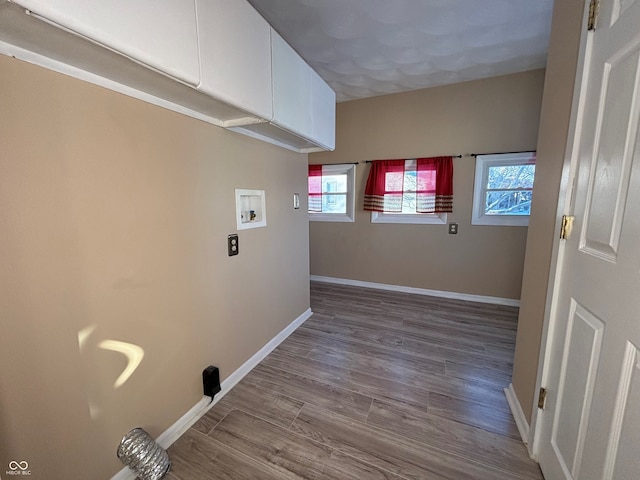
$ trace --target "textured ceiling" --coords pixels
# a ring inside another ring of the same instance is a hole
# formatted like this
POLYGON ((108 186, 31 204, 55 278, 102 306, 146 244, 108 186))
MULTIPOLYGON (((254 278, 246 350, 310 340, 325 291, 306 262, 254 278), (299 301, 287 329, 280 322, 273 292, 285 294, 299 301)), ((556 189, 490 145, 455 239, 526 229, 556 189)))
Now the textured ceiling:
POLYGON ((342 101, 454 83, 545 67, 553 0, 248 0, 337 93, 338 101, 342 101))

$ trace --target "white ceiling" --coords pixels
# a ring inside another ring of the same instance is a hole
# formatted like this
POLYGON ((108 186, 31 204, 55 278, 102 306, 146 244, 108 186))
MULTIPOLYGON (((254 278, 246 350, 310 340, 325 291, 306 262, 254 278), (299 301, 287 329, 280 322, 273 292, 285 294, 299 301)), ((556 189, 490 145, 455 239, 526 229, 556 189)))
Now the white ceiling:
POLYGON ((460 82, 545 67, 553 0, 248 0, 336 92, 338 101, 343 101, 460 82))

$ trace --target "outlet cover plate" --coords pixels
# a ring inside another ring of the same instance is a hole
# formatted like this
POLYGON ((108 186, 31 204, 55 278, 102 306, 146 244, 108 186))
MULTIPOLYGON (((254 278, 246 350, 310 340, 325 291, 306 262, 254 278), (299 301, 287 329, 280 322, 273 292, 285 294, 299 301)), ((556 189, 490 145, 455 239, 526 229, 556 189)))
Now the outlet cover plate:
POLYGON ((239 253, 239 243, 238 234, 232 234, 228 235, 228 256, 232 256, 240 254, 239 253))

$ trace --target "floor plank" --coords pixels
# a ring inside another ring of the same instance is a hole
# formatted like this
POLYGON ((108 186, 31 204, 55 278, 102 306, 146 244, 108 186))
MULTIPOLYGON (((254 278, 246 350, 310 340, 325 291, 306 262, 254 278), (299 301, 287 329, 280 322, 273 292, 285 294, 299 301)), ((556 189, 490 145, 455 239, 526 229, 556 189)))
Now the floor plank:
POLYGON ((350 479, 363 478, 362 474, 366 472, 366 478, 397 479, 397 476, 344 454, 337 452, 332 448, 271 424, 238 410, 233 410, 208 436, 233 449, 242 452, 257 461, 279 471, 284 475, 307 479, 325 478, 330 479, 350 479))
POLYGON ((234 408, 238 408, 278 425, 289 427, 302 407, 303 402, 285 396, 270 388, 263 389, 249 382, 240 382, 232 391, 217 403, 207 414, 194 424, 193 428, 202 433, 208 433, 234 408))
POLYGON ((510 381, 518 312, 515 308, 363 288, 311 282, 311 304, 314 315, 286 339, 168 450, 173 462, 169 480, 249 479, 374 480, 544 480, 536 463, 530 459, 518 433, 503 391, 510 381))
POLYGON ((336 348, 317 346, 306 358, 337 367, 343 367, 358 373, 370 375, 388 380, 396 380, 402 383, 421 389, 425 389, 458 398, 471 398, 478 403, 491 405, 508 410, 508 406, 504 397, 503 388, 509 384, 497 385, 494 381, 487 383, 482 378, 468 379, 463 379, 453 376, 446 376, 443 371, 444 363, 435 367, 436 373, 425 371, 419 364, 411 366, 404 361, 389 361, 383 358, 377 358, 366 355, 360 355, 336 348))
POLYGON ((386 430, 437 448, 446 446, 446 450, 474 460, 479 463, 488 465, 494 468, 512 470, 535 479, 539 478, 539 470, 536 464, 528 458, 525 446, 520 441, 440 417, 418 409, 396 402, 392 404, 375 399, 367 420, 367 424, 386 430))
POLYGON ((436 415, 480 428, 516 439, 520 438, 515 422, 510 413, 488 406, 478 404, 474 402, 451 397, 431 392, 429 398, 428 411, 436 415))
POLYGON ((437 345, 410 337, 404 337, 402 345, 402 350, 409 353, 434 359, 464 363, 493 369, 499 371, 505 372, 511 375, 513 365, 511 359, 505 359, 503 356, 490 354, 489 352, 478 353, 459 348, 452 348, 448 346, 437 345))
POLYGON ((262 480, 295 479, 300 478, 295 476, 285 476, 281 472, 272 469, 235 450, 229 448, 194 430, 189 430, 173 445, 168 450, 172 463, 170 474, 178 480, 254 480, 258 478, 262 480))
POLYGON ((472 460, 441 449, 418 443, 406 437, 368 426, 331 412, 323 411, 314 406, 305 405, 291 427, 293 431, 366 462, 410 479, 452 479, 513 480, 513 474, 477 464, 472 460))
POLYGON ((305 403, 316 405, 329 410, 339 412, 357 420, 365 420, 373 398, 361 394, 310 378, 272 368, 267 365, 258 365, 244 380, 249 383, 275 391, 284 392, 288 395, 305 403))
POLYGON ((273 353, 264 360, 263 364, 282 370, 291 372, 344 388, 372 398, 393 401, 398 400, 416 407, 426 409, 429 397, 429 390, 421 389, 382 377, 343 368, 308 358, 297 358, 277 353, 273 353))

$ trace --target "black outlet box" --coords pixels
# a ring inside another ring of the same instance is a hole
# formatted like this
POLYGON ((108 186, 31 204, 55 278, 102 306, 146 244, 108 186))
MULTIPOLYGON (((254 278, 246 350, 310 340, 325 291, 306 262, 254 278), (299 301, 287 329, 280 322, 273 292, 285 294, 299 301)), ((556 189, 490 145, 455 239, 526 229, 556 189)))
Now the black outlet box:
POLYGON ((204 369, 202 374, 203 378, 203 385, 204 395, 212 398, 221 391, 219 371, 217 367, 213 366, 209 366, 204 369))

